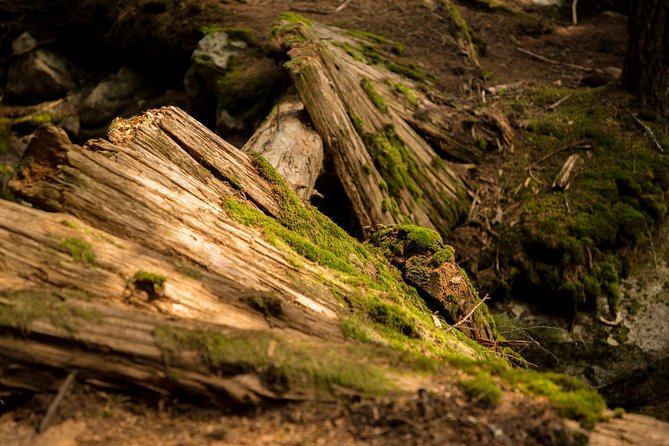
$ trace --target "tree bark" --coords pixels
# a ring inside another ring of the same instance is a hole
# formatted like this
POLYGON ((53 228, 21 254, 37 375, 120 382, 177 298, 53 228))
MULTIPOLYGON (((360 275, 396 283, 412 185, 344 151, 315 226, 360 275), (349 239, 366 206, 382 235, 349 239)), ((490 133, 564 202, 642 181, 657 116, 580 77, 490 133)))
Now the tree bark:
POLYGON ((643 106, 652 107, 664 113, 669 112, 669 4, 664 0, 639 0, 631 2, 631 10, 628 27, 629 41, 623 72, 623 84, 629 90, 635 93, 643 106))

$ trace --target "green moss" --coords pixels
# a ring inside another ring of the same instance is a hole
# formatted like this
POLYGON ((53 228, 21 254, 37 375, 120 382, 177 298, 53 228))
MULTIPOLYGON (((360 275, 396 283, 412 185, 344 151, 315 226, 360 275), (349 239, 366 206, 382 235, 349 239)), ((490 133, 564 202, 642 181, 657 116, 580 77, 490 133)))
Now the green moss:
POLYGON ((375 89, 371 81, 366 78, 362 78, 360 84, 363 89, 376 108, 383 113, 388 114, 388 108, 386 103, 384 99, 375 89))
POLYGON ((441 249, 434 254, 431 259, 430 264, 433 267, 438 267, 445 263, 454 262, 455 258, 455 251, 453 247, 446 244, 443 249, 441 249))
POLYGON ((501 398, 501 391, 499 387, 492 378, 489 373, 481 372, 473 377, 457 381, 458 386, 469 399, 474 403, 489 407, 493 407, 497 405, 501 398))
MULTIPOLYGON (((414 225, 379 225, 369 237, 369 241, 373 244, 383 249, 387 256, 398 256, 409 257, 418 254, 428 254, 435 253, 442 250, 443 244, 443 240, 440 235, 436 231, 414 225)), ((439 257, 449 254, 445 252, 439 257)), ((444 252, 449 250, 443 247, 444 252)), ((450 248, 452 254, 454 251, 450 248)))
POLYGON ((132 278, 131 281, 135 288, 136 289, 146 292, 150 300, 154 300, 160 295, 164 288, 167 277, 156 273, 140 270, 135 273, 132 278))
POLYGON ((403 142, 396 133, 393 127, 388 127, 383 134, 379 133, 375 134, 365 133, 361 135, 368 151, 374 161, 376 169, 381 175, 386 183, 390 195, 394 198, 399 198, 405 189, 414 197, 418 199, 422 194, 414 179, 421 175, 422 170, 414 158, 409 152, 403 142))
POLYGON ((94 321, 100 318, 99 314, 72 304, 65 304, 50 291, 23 291, 0 294, 4 298, 0 305, 0 326, 7 327, 13 327, 26 331, 35 320, 47 320, 55 326, 72 333, 76 331, 77 325, 83 321, 94 321))
POLYGON ((69 237, 60 241, 57 246, 57 249, 70 255, 75 262, 84 264, 90 266, 96 266, 96 257, 91 244, 85 240, 69 237))
POLYGON ((505 171, 510 173, 511 184, 520 185, 512 199, 520 204, 522 217, 514 227, 500 226, 500 264, 503 276, 509 277, 507 290, 517 297, 524 297, 551 308, 563 310, 574 306, 594 308, 594 302, 602 295, 607 297, 610 311, 617 311, 620 297, 618 272, 622 269, 621 254, 647 238, 667 214, 669 157, 654 150, 627 116, 618 114, 615 107, 601 107, 602 102, 625 104, 628 98, 614 89, 572 90, 546 86, 537 88, 531 96, 531 104, 522 109, 532 125, 517 137, 516 144, 522 155, 514 153, 509 158, 505 171), (568 192, 555 192, 549 184, 571 153, 581 153, 584 162, 577 176, 573 177, 568 192), (542 160, 538 169, 531 167, 545 185, 523 187, 527 170, 537 160, 542 160), (555 150, 585 140, 595 147, 589 153, 555 150), (545 107, 569 95, 569 99, 553 111, 545 112, 545 107), (543 108, 538 112, 535 105, 543 108))
POLYGON ((389 44, 394 43, 390 40, 380 35, 365 31, 354 29, 350 29, 346 31, 348 35, 359 38, 368 40, 376 43, 385 44, 389 44))
POLYGON ((215 33, 226 33, 230 40, 242 41, 252 46, 256 46, 257 42, 253 30, 246 28, 235 28, 223 27, 215 24, 213 25, 206 25, 201 28, 201 32, 205 35, 215 33))
POLYGON ((80 226, 75 223, 68 220, 62 220, 60 223, 64 226, 65 226, 72 229, 79 230, 80 228, 80 226))
MULTIPOLYGON (((553 408, 557 411, 559 415, 579 421, 583 427, 592 428, 598 422, 604 420, 604 412, 606 408, 606 404, 602 396, 578 379, 561 374, 514 368, 499 360, 491 360, 477 361, 462 357, 455 356, 449 358, 449 362, 454 366, 472 375, 472 381, 482 381, 483 384, 471 383, 470 386, 476 389, 479 385, 484 392, 488 388, 485 384, 489 384, 492 377, 498 377, 505 388, 515 389, 530 395, 546 397, 553 408)), ((475 398, 476 394, 473 390, 470 397, 475 398)))
POLYGON ((384 302, 377 300, 373 300, 368 309, 369 315, 371 319, 389 329, 397 332, 405 336, 414 338, 418 337, 417 329, 410 315, 398 305, 384 302))
POLYGON ((363 350, 339 346, 334 348, 330 345, 289 340, 264 332, 237 331, 219 332, 187 330, 164 325, 154 329, 155 342, 168 364, 185 352, 195 351, 212 370, 227 373, 243 373, 250 370, 259 373, 264 381, 278 390, 294 387, 304 389, 307 384, 318 390, 332 391, 332 386, 341 386, 372 395, 385 393, 393 388, 383 372, 375 365, 370 363, 363 350))
POLYGON ((470 29, 467 22, 462 15, 459 7, 449 0, 442 0, 441 3, 455 26, 455 37, 458 38, 463 39, 470 44, 472 48, 476 48, 471 30, 470 29))
POLYGON ((346 338, 362 342, 371 342, 373 335, 373 331, 368 326, 368 325, 355 316, 341 319, 341 325, 342 333, 346 338))
POLYGON ((418 96, 416 91, 405 85, 401 83, 392 83, 394 90, 398 93, 404 96, 407 100, 410 106, 414 108, 418 106, 418 96))
POLYGON ((311 25, 312 21, 306 17, 295 13, 286 11, 281 13, 278 20, 290 23, 301 23, 311 25))
POLYGON ((243 300, 256 310, 266 316, 280 317, 283 313, 282 300, 272 293, 261 293, 243 298, 243 300))

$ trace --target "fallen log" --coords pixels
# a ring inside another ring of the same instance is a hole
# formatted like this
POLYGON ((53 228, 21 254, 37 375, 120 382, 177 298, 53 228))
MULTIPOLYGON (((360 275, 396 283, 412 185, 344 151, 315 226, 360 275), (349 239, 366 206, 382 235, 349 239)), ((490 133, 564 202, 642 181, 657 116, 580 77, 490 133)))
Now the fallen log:
POLYGON ((177 256, 232 283, 242 284, 259 292, 270 291, 328 317, 335 317, 332 305, 323 300, 319 303, 306 295, 306 290, 321 290, 314 297, 331 292, 313 276, 315 271, 308 266, 297 268, 290 256, 263 240, 260 231, 245 226, 232 219, 226 211, 226 205, 235 206, 235 192, 248 198, 248 205, 257 204, 271 216, 281 215, 281 204, 272 194, 273 186, 256 171, 251 158, 223 141, 180 110, 166 107, 158 112, 148 112, 140 118, 117 123, 110 136, 117 144, 99 140, 92 140, 84 147, 71 144, 64 133, 46 127, 36 136, 25 152, 31 161, 10 184, 16 195, 45 209, 70 213, 92 226, 122 238, 135 241, 159 253, 177 256), (204 168, 196 159, 211 169, 204 168))
MULTIPOLYGON (((382 223, 413 223, 447 233, 464 215, 468 207, 467 189, 463 181, 464 168, 442 159, 427 140, 433 142, 442 152, 453 146, 460 158, 478 159, 482 151, 476 141, 487 141, 485 133, 475 132, 476 124, 462 125, 469 144, 454 143, 457 139, 446 135, 454 125, 449 123, 456 113, 431 102, 420 89, 426 75, 415 66, 404 65, 382 51, 381 43, 392 43, 379 36, 370 37, 363 33, 349 32, 285 14, 273 30, 275 45, 286 50, 291 60, 286 65, 316 129, 321 136, 361 226, 382 223), (469 147, 474 147, 475 154, 467 155, 469 147)), ((489 123, 503 133, 498 146, 510 144, 510 128, 500 116, 489 111, 489 123)), ((471 113, 466 113, 467 120, 474 122, 483 121, 471 113)))
POLYGON ((315 183, 322 169, 323 159, 323 143, 318 134, 306 124, 308 117, 301 102, 296 94, 290 94, 280 100, 272 111, 244 146, 241 151, 260 153, 276 170, 296 192, 298 196, 307 200, 312 196, 315 183))
POLYGON ((415 291, 405 285, 396 270, 375 251, 358 242, 300 199, 263 158, 237 151, 177 108, 166 107, 129 120, 117 120, 107 140, 91 140, 82 147, 71 143, 63 131, 44 126, 31 141, 21 167, 10 183, 15 195, 48 212, 0 200, 0 383, 4 389, 51 390, 70 372, 91 383, 140 387, 162 393, 182 393, 242 404, 307 396, 320 387, 342 386, 366 393, 388 389, 394 373, 402 373, 401 363, 383 372, 378 366, 396 362, 385 336, 406 336, 435 348, 475 355, 473 349, 438 327, 415 291), (343 335, 375 341, 367 346, 345 341, 343 335))

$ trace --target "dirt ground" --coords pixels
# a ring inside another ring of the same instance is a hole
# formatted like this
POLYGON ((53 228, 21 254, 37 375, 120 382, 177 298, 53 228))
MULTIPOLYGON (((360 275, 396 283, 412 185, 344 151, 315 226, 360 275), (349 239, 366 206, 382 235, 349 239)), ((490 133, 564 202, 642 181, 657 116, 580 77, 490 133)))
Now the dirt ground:
POLYGON ((494 410, 472 404, 461 396, 458 390, 447 384, 430 392, 421 391, 400 397, 295 403, 235 414, 226 413, 218 409, 195 406, 179 400, 144 399, 131 395, 108 392, 79 383, 64 399, 48 430, 39 435, 35 434, 53 395, 36 395, 26 403, 0 417, 0 437, 4 446, 19 446, 31 444, 43 446, 88 445, 92 446, 113 445, 258 445, 413 445, 438 444, 519 445, 562 444, 567 435, 561 419, 555 416, 544 401, 530 402, 518 394, 508 393, 494 410))
MULTIPOLYGON (((110 392, 80 383, 65 398, 46 433, 36 436, 34 432, 54 395, 34 395, 16 408, 0 405, 0 443, 4 445, 182 445, 363 444, 372 445, 457 444, 504 445, 563 444, 565 437, 563 422, 541 401, 531 401, 515 393, 505 392, 501 404, 492 410, 468 402, 452 385, 390 399, 352 399, 348 401, 293 403, 242 414, 230 414, 218 409, 195 406, 179 400, 142 399, 135 395, 110 392)), ((480 50, 480 70, 469 65, 448 34, 449 23, 442 13, 427 7, 433 1, 399 0, 352 0, 338 13, 339 0, 249 0, 226 4, 226 27, 252 27, 263 40, 268 40, 271 24, 282 10, 291 10, 325 23, 370 31, 400 42, 406 50, 405 56, 436 77, 435 88, 446 96, 455 98, 480 96, 482 87, 507 84, 553 83, 571 87, 582 87, 586 73, 572 65, 590 68, 621 67, 626 39, 626 21, 618 15, 608 14, 585 18, 576 27, 568 26, 568 15, 553 21, 535 16, 511 14, 501 10, 487 11, 462 7, 463 16, 469 22, 480 50), (540 60, 520 50, 531 52, 553 61, 540 60)))

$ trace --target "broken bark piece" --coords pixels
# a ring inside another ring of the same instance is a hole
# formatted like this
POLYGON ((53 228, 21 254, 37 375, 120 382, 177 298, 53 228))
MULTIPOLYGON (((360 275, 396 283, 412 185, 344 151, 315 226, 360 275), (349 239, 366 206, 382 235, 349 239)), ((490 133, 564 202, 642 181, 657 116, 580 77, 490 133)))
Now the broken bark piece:
POLYGON ((304 106, 296 94, 290 94, 281 99, 242 149, 245 152, 258 152, 284 177, 287 182, 301 198, 308 200, 313 193, 315 183, 322 169, 323 159, 323 143, 319 135, 306 123, 308 119, 304 106))
POLYGON ((567 159, 561 168, 552 185, 554 189, 568 190, 572 181, 578 173, 580 168, 583 163, 583 158, 577 154, 572 154, 567 159))

